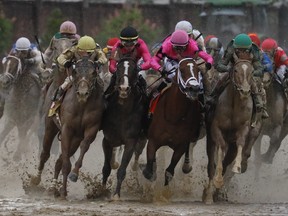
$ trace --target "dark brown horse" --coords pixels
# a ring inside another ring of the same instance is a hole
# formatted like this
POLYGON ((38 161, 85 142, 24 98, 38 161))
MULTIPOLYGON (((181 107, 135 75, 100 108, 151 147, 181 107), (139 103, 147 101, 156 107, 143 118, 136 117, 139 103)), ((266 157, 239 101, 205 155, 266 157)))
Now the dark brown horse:
POLYGON ((251 95, 251 90, 253 66, 250 60, 238 59, 236 55, 234 55, 235 63, 233 71, 230 75, 230 82, 220 96, 215 108, 206 117, 207 143, 208 165, 208 171, 209 183, 208 187, 204 190, 203 199, 204 203, 213 203, 214 188, 219 189, 224 185, 223 176, 228 165, 232 164, 232 172, 237 173, 244 172, 247 168, 247 161, 250 156, 251 149, 260 132, 262 123, 261 121, 257 121, 255 128, 251 128, 251 123, 253 111, 253 103, 251 95))
POLYGON ((146 115, 147 117, 148 107, 148 98, 142 93, 138 83, 138 77, 137 64, 134 58, 126 57, 122 57, 117 64, 116 77, 116 82, 114 91, 108 99, 108 104, 103 116, 103 122, 102 127, 104 136, 102 144, 104 152, 104 165, 102 170, 103 176, 103 186, 106 187, 107 180, 111 172, 111 161, 113 148, 119 146, 124 145, 124 150, 120 166, 117 172, 117 184, 113 199, 119 199, 120 195, 121 185, 126 175, 126 170, 134 152, 137 159, 141 153, 143 148, 146 143, 146 139, 143 135, 143 120, 146 115))
MULTIPOLYGON (((66 93, 58 112, 54 115, 50 117, 46 116, 45 129, 45 133, 43 143, 43 149, 40 157, 40 161, 38 169, 38 175, 31 180, 31 183, 39 184, 41 179, 41 174, 44 168, 44 164, 48 160, 52 143, 59 130, 61 131, 61 150, 62 152, 57 161, 55 167, 54 182, 57 181, 60 172, 62 169, 63 179, 63 184, 60 190, 60 196, 64 199, 67 195, 67 183, 68 173, 70 180, 76 182, 78 178, 79 170, 81 168, 83 159, 85 154, 88 150, 90 145, 94 140, 100 127, 102 116, 104 109, 103 90, 103 86, 99 84, 99 76, 97 68, 92 60, 94 56, 90 58, 83 57, 77 61, 73 67, 72 74, 72 79, 73 85, 66 93), (70 158, 77 150, 80 145, 80 154, 73 170, 71 172, 71 165, 70 158)), ((50 97, 46 97, 45 102, 50 103, 50 97)))
POLYGON ((18 131, 19 143, 18 147, 14 155, 14 159, 20 159, 22 154, 25 154, 27 143, 29 136, 29 132, 37 132, 36 127, 31 127, 39 123, 38 111, 40 102, 41 90, 41 83, 38 75, 37 67, 29 65, 25 65, 19 57, 8 55, 3 61, 3 72, 0 77, 1 105, 1 118, 4 112, 6 117, 6 121, 3 129, 0 135, 0 143, 2 143, 11 130, 16 127, 18 131))
POLYGON ((166 169, 165 176, 165 185, 168 185, 174 175, 175 168, 183 154, 188 151, 190 142, 197 142, 199 135, 201 126, 200 123, 201 119, 200 106, 198 99, 198 95, 200 88, 198 77, 198 67, 194 60, 190 58, 185 58, 179 62, 179 68, 170 88, 161 96, 153 115, 153 119, 149 128, 148 134, 147 157, 147 163, 143 171, 143 175, 148 179, 152 181, 156 179, 156 151, 162 146, 168 146, 174 150, 169 167, 166 169))
POLYGON ((259 166, 261 162, 270 164, 272 163, 276 153, 280 147, 281 143, 288 133, 288 120, 287 116, 288 104, 287 99, 284 92, 283 87, 279 80, 276 79, 276 74, 265 73, 263 79, 264 87, 266 91, 267 99, 267 107, 269 114, 270 118, 266 119, 263 124, 263 128, 261 134, 258 139, 254 147, 256 160, 255 160, 259 166), (261 142, 263 135, 267 135, 270 139, 269 146, 265 154, 261 155, 261 142))

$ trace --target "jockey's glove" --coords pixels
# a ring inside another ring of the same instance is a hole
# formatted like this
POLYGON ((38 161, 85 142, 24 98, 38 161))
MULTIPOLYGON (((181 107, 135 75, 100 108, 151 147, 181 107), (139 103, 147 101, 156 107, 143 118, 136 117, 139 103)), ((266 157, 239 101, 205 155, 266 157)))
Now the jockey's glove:
POLYGON ((206 64, 205 62, 205 66, 207 70, 210 70, 212 67, 211 63, 207 62, 206 64))

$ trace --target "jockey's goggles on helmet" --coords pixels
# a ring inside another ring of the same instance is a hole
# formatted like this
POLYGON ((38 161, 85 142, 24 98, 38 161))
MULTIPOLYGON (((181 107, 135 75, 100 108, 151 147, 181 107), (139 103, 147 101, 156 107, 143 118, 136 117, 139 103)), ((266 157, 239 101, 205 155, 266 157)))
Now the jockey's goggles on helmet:
POLYGON ((173 45, 173 49, 175 49, 177 51, 184 51, 186 48, 186 44, 185 46, 181 46, 173 45))
POLYGON ((121 39, 121 44, 126 47, 131 47, 136 45, 138 41, 136 40, 124 40, 126 41, 122 40, 121 39))

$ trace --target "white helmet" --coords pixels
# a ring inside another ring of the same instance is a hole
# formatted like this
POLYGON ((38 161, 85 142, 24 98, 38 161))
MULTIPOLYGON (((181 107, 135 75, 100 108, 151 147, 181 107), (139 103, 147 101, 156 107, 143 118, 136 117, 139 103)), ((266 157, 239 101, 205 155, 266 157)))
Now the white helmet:
POLYGON ((193 32, 193 28, 191 23, 185 20, 181 20, 183 21, 179 21, 176 25, 175 27, 175 31, 178 30, 182 30, 186 31, 188 35, 191 35, 193 32))
POLYGON ((26 38, 26 37, 22 37, 17 40, 15 46, 16 44, 16 50, 26 50, 30 49, 31 44, 29 40, 29 39, 26 38))

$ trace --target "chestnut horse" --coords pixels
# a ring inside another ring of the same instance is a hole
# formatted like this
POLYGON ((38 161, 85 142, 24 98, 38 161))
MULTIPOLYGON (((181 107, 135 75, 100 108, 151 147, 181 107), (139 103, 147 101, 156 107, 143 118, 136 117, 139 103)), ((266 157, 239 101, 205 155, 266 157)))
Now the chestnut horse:
MULTIPOLYGON (((71 181, 76 182, 78 178, 79 173, 85 153, 88 151, 90 145, 95 139, 100 126, 104 109, 103 88, 99 81, 100 77, 99 76, 98 69, 95 64, 91 59, 95 59, 93 55, 91 58, 83 57, 78 60, 73 67, 72 74, 72 80, 73 84, 71 88, 67 90, 66 94, 58 111, 52 116, 46 116, 45 127, 45 133, 43 143, 43 149, 41 153, 37 176, 31 179, 31 184, 39 184, 41 180, 41 174, 44 168, 44 164, 49 159, 52 142, 60 129, 61 135, 61 154, 56 162, 54 177, 54 184, 57 180, 60 172, 62 169, 63 179, 63 184, 60 190, 60 196, 64 199, 67 195, 67 182, 68 174, 71 181), (80 145, 80 154, 78 159, 75 164, 75 168, 71 171, 71 165, 70 158, 77 150, 80 145)), ((45 103, 50 103, 51 98, 46 96, 45 103)), ((48 90, 48 96, 50 90, 48 90)))
POLYGON ((29 132, 36 132, 37 125, 39 121, 38 111, 40 102, 41 92, 41 82, 38 76, 38 68, 35 66, 25 65, 21 59, 13 55, 9 55, 3 59, 3 72, 0 77, 1 104, 0 106, 1 114, 0 119, 4 113, 7 118, 0 136, 0 143, 2 143, 6 137, 15 126, 18 131, 18 135, 20 143, 14 155, 14 159, 17 160, 21 159, 21 155, 25 153, 29 136, 29 132), (31 127, 35 124, 35 128, 31 127))
POLYGON ((148 98, 141 91, 138 84, 138 77, 137 64, 134 58, 130 57, 122 57, 117 64, 117 69, 114 76, 116 76, 116 82, 114 92, 109 97, 107 107, 104 113, 102 126, 104 137, 102 143, 104 154, 104 165, 102 170, 103 178, 103 186, 106 187, 107 180, 111 172, 111 163, 113 148, 118 146, 125 145, 122 157, 120 166, 117 172, 117 184, 113 199, 118 200, 120 196, 121 185, 126 175, 126 170, 134 152, 136 160, 138 159, 146 143, 146 139, 143 135, 143 121, 148 112, 148 98))
POLYGON ((175 168, 183 154, 188 151, 190 142, 196 142, 199 136, 201 125, 200 126, 201 118, 201 106, 198 100, 198 94, 200 90, 200 86, 198 77, 199 73, 197 63, 191 58, 184 58, 179 63, 179 67, 175 76, 173 79, 171 87, 166 90, 163 95, 161 95, 155 110, 151 124, 148 131, 148 142, 146 156, 147 154, 147 163, 143 171, 144 177, 152 181, 156 179, 156 153, 159 148, 163 146, 168 146, 174 150, 169 167, 166 169, 165 176, 165 185, 168 185, 174 175, 175 168))
POLYGON ((232 164, 232 172, 239 173, 246 171, 247 167, 247 161, 250 156, 251 149, 261 130, 262 121, 257 121, 257 124, 255 128, 251 128, 251 123, 253 111, 253 101, 251 95, 251 90, 253 66, 250 60, 241 59, 234 55, 235 64, 234 65, 233 71, 230 75, 230 81, 229 83, 219 97, 219 98, 214 111, 213 109, 206 117, 207 144, 208 164, 208 171, 209 183, 203 194, 203 201, 208 204, 213 203, 214 185, 218 190, 224 185, 223 176, 228 165, 232 164))

